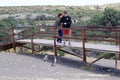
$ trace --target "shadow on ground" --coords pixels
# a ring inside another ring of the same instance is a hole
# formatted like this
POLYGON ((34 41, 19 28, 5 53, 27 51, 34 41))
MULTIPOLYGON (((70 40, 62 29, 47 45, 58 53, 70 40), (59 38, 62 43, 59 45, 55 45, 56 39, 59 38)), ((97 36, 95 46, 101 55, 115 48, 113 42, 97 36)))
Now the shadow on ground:
MULTIPOLYGON (((58 60, 56 64, 57 65, 58 64, 70 67, 75 68, 81 69, 87 71, 95 73, 108 74, 112 76, 115 76, 120 77, 120 69, 115 69, 117 68, 103 66, 95 64, 92 65, 85 68, 84 69, 82 61, 80 61, 73 59, 65 57, 58 56, 58 60)), ((32 57, 43 60, 43 59, 45 55, 41 54, 37 54, 23 53, 24 54, 18 53, 18 55, 22 55, 32 57)), ((50 58, 46 61, 52 63, 53 59, 54 59, 54 55, 48 55, 49 57, 50 58)))

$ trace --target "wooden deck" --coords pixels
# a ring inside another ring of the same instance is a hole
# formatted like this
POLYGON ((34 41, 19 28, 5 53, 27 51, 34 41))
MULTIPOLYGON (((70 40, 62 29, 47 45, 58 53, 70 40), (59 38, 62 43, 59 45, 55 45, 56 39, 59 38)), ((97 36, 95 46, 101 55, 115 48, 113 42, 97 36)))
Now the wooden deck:
MULTIPOLYGON (((35 48, 35 45, 33 44, 40 45, 49 46, 53 46, 54 50, 54 54, 56 59, 58 55, 58 50, 60 50, 66 53, 71 53, 69 54, 74 55, 83 59, 83 65, 86 66, 90 63, 87 62, 87 52, 92 51, 102 52, 106 52, 106 54, 104 54, 97 59, 90 64, 92 64, 106 56, 110 54, 108 53, 114 53, 115 55, 115 63, 116 69, 118 64, 117 60, 119 59, 120 51, 120 30, 111 28, 110 27, 108 28, 104 27, 106 28, 100 27, 101 28, 95 27, 86 28, 74 27, 72 28, 73 32, 72 33, 71 38, 64 36, 61 38, 65 39, 74 40, 71 43, 71 45, 68 45, 68 41, 64 47, 63 41, 62 43, 58 43, 55 41, 58 37, 57 32, 57 28, 53 27, 43 27, 39 26, 37 27, 33 27, 17 35, 20 36, 19 40, 12 39, 15 40, 13 44, 15 49, 16 42, 19 43, 28 43, 32 45, 30 47, 26 46, 22 46, 20 47, 21 51, 24 51, 23 47, 24 48, 26 48, 32 50, 33 55, 35 52, 39 52, 41 51, 40 47, 42 46, 37 46, 39 47, 37 51, 35 48), (75 48, 76 49, 80 49, 82 53, 82 55, 72 54, 72 53, 62 49, 66 47, 69 47, 71 49, 75 48), (117 45, 103 44, 103 42, 112 43, 113 43, 117 45), (94 43, 89 43, 86 41, 99 42, 98 44, 94 43), (109 35, 105 33, 106 31, 109 32, 109 35), (48 38, 53 39, 55 40, 48 40, 47 38, 48 38), (43 29, 46 31, 41 31, 41 29, 43 29), (45 38, 47 39, 41 39, 44 38, 45 38), (101 34, 96 34, 99 33, 101 34), (29 39, 24 39, 27 38, 29 39), (21 38, 23 39, 20 39, 21 38), (35 39, 36 38, 38 39, 35 39), (76 41, 78 42, 75 42, 76 41)), ((54 60, 56 60, 55 58, 54 60)))
MULTIPOLYGON (((102 44, 95 44, 89 43, 85 43, 85 49, 92 50, 98 50, 102 51, 115 52, 119 52, 120 50, 119 46, 117 45, 118 46, 114 45, 102 44)), ((37 44, 40 45, 40 44, 50 46, 54 46, 54 40, 40 39, 33 39, 33 44, 37 44)), ((73 42, 72 40, 71 45, 68 45, 67 41, 65 46, 64 46, 63 42, 61 43, 57 43, 56 41, 56 46, 61 47, 65 47, 66 45, 66 47, 77 48, 83 48, 82 43, 83 42, 73 42)), ((22 40, 18 40, 15 42, 24 43, 31 43, 31 39, 26 39, 22 40)))

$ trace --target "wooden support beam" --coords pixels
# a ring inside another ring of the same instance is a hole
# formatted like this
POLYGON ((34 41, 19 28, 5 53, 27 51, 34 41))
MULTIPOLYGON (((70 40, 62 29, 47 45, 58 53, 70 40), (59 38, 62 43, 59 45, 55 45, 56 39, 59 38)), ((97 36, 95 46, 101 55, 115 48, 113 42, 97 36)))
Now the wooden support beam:
MULTIPOLYGON (((42 49, 36 50, 34 48, 34 51, 38 52, 42 51, 42 49)), ((32 50, 32 48, 25 46, 22 47, 32 50)))
POLYGON ((115 67, 118 68, 118 64, 119 54, 117 52, 115 55, 115 67))
POLYGON ((110 53, 105 53, 107 54, 104 54, 95 60, 89 64, 89 66, 101 59, 108 55, 110 53))
POLYGON ((70 52, 66 51, 62 49, 57 49, 64 52, 75 56, 80 58, 84 58, 83 57, 77 54, 70 52))
POLYGON ((32 32, 33 28, 33 26, 30 30, 31 36, 31 42, 32 50, 32 54, 34 54, 34 48, 33 37, 33 30, 32 32))
POLYGON ((22 53, 24 52, 23 46, 21 46, 19 47, 22 53))
POLYGON ((83 60, 84 66, 87 66, 86 53, 85 45, 86 39, 86 29, 83 29, 82 32, 82 42, 83 54, 83 60))
POLYGON ((15 35, 14 30, 14 28, 12 28, 12 35, 13 47, 15 54, 16 52, 16 47, 15 40, 14 35, 15 37, 14 33, 15 35))
POLYGON ((56 40, 56 33, 57 29, 55 27, 54 30, 54 53, 57 58, 57 51, 56 40))

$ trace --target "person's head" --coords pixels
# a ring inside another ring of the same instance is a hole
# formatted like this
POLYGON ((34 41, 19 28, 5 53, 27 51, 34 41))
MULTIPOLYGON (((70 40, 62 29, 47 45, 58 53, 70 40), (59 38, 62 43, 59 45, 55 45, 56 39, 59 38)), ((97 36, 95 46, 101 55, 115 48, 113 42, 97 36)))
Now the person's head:
POLYGON ((61 18, 62 17, 62 13, 59 13, 58 16, 58 18, 61 18))
POLYGON ((64 16, 67 16, 67 11, 64 11, 64 16))

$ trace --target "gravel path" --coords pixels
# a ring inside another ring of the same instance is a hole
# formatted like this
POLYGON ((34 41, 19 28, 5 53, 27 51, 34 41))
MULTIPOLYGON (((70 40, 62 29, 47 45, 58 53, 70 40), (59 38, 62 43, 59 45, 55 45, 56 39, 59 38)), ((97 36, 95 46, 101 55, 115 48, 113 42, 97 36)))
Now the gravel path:
POLYGON ((105 66, 114 65, 113 61, 111 60, 109 64, 107 64, 107 60, 99 61, 94 65, 93 66, 86 69, 83 68, 83 65, 80 59, 72 56, 68 55, 64 57, 59 57, 59 59, 56 65, 55 66, 51 66, 51 62, 53 58, 52 54, 51 56, 50 54, 49 57, 48 61, 43 61, 43 57, 45 56, 36 54, 35 55, 29 54, 21 54, 7 53, 1 52, 0 55, 0 80, 107 80, 105 79, 112 80, 120 80, 120 69, 116 69, 112 67, 109 68, 111 69, 106 71, 104 70, 103 70, 105 66), (104 66, 102 66, 98 65, 100 64, 104 66), (105 64, 107 65, 104 65, 105 64))

